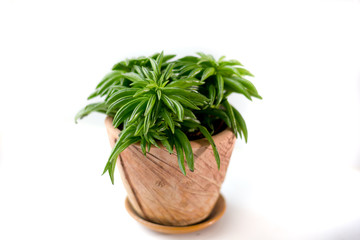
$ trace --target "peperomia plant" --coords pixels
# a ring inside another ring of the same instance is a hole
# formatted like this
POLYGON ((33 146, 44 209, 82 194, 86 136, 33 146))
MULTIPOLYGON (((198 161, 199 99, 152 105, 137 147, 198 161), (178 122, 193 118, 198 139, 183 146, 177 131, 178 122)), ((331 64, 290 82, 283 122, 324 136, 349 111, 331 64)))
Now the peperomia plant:
POLYGON ((112 183, 114 183, 114 173, 117 156, 131 144, 139 142, 144 155, 149 151, 152 145, 159 147, 160 142, 172 154, 175 146, 179 168, 185 176, 185 158, 190 171, 194 171, 194 159, 190 141, 197 138, 205 137, 212 146, 218 169, 220 165, 220 158, 214 142, 211 136, 224 129, 225 123, 238 136, 244 136, 246 143, 248 134, 245 122, 240 113, 228 102, 227 97, 234 92, 242 94, 250 100, 254 97, 261 99, 254 85, 244 77, 253 76, 250 72, 243 68, 241 63, 236 60, 226 60, 222 56, 217 62, 213 56, 200 53, 196 56, 188 56, 171 61, 176 55, 165 55, 161 53, 148 57, 141 57, 119 62, 113 67, 111 72, 102 79, 88 99, 100 97, 102 101, 90 104, 76 114, 75 121, 84 117, 93 112, 100 112, 113 117, 113 126, 121 130, 119 137, 111 153, 103 173, 109 172, 112 183))

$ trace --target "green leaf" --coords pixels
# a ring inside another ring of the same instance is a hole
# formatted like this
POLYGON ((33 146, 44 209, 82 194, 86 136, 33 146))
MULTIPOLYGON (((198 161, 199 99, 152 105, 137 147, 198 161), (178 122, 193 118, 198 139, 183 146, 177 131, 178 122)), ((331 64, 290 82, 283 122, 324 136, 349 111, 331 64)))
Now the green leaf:
POLYGON ((111 104, 120 98, 126 96, 131 96, 135 94, 140 89, 136 88, 125 88, 120 90, 119 90, 115 92, 108 98, 106 102, 110 105, 111 104))
POLYGON ((209 54, 205 54, 201 52, 197 52, 198 55, 202 57, 201 58, 199 62, 198 60, 198 64, 200 64, 204 62, 209 62, 211 66, 216 66, 216 61, 213 56, 209 54))
POLYGON ((200 56, 202 58, 208 59, 208 55, 202 52, 197 52, 196 54, 200 56))
POLYGON ((104 93, 105 93, 109 90, 110 86, 114 85, 115 84, 119 85, 121 80, 121 76, 115 76, 109 79, 100 86, 97 91, 98 93, 98 95, 104 95, 104 93))
POLYGON ((93 103, 88 105, 77 113, 75 117, 75 122, 76 124, 78 120, 81 119, 89 114, 93 112, 99 112, 103 113, 106 112, 106 104, 102 102, 97 102, 99 103, 93 103))
POLYGON ((125 104, 119 109, 114 117, 113 121, 113 125, 114 127, 118 127, 132 112, 138 103, 147 98, 137 98, 130 101, 125 104))
POLYGON ((214 75, 215 72, 215 68, 211 67, 209 67, 205 69, 202 75, 201 80, 202 81, 203 81, 210 77, 210 76, 214 75))
POLYGON ((152 146, 150 142, 147 142, 147 152, 150 152, 151 148, 151 146, 152 146))
POLYGON ((144 88, 139 90, 131 97, 135 97, 134 98, 139 96, 150 91, 150 89, 148 88, 144 88))
POLYGON ((148 136, 150 143, 158 148, 160 148, 160 147, 152 136, 148 136))
POLYGON ((144 121, 144 125, 143 132, 145 136, 147 134, 150 127, 151 121, 151 115, 149 114, 145 116, 144 121))
POLYGON ((178 62, 192 63, 196 63, 199 59, 198 57, 192 56, 188 56, 178 59, 178 62))
POLYGON ((177 139, 179 143, 181 143, 183 150, 184 151, 188 166, 190 170, 190 171, 194 171, 194 158, 192 148, 190 142, 185 133, 184 133, 179 129, 177 128, 175 131, 175 136, 177 139))
POLYGON ((236 120, 234 114, 233 109, 229 102, 225 99, 223 102, 223 104, 226 109, 228 115, 230 119, 231 125, 232 126, 230 126, 235 134, 236 134, 237 130, 236 120))
POLYGON ((154 82, 158 84, 157 79, 158 79, 158 75, 153 71, 150 71, 150 79, 154 82))
POLYGON ((198 103, 204 103, 208 101, 210 99, 208 99, 203 95, 197 92, 176 87, 167 87, 163 89, 163 93, 167 94, 168 95, 176 95, 183 96, 197 102, 198 103))
POLYGON ((254 75, 247 70, 243 68, 236 68, 237 71, 240 76, 249 76, 254 77, 254 75))
POLYGON ((157 89, 159 90, 156 90, 156 95, 157 93, 158 100, 161 100, 161 94, 162 94, 161 90, 157 89))
POLYGON ((215 105, 218 106, 219 106, 223 98, 224 90, 224 81, 221 75, 219 74, 216 75, 217 79, 217 82, 216 80, 217 86, 217 97, 215 105))
POLYGON ((220 109, 214 108, 210 108, 203 110, 199 111, 199 114, 203 114, 208 117, 214 116, 218 117, 223 120, 226 124, 227 126, 231 127, 232 125, 229 117, 227 113, 224 111, 220 109))
POLYGON ((119 142, 123 142, 125 140, 130 137, 133 137, 133 131, 135 128, 136 127, 132 124, 126 127, 125 126, 121 132, 120 132, 118 140, 119 142))
POLYGON ((155 104, 156 100, 156 96, 154 95, 152 95, 149 100, 146 107, 145 114, 143 115, 147 116, 152 110, 155 104))
POLYGON ((141 78, 145 78, 146 77, 142 71, 142 70, 139 66, 135 65, 133 67, 136 72, 141 78))
POLYGON ((234 77, 231 79, 233 79, 237 81, 244 86, 247 90, 247 91, 250 95, 260 99, 262 99, 263 98, 259 95, 257 90, 255 86, 248 80, 241 77, 234 77))
POLYGON ((163 76, 164 74, 164 79, 167 80, 168 80, 172 73, 172 71, 175 65, 173 64, 175 63, 171 63, 171 65, 170 63, 164 71, 163 76))
POLYGON ((226 88, 228 88, 233 91, 239 93, 243 94, 244 96, 250 100, 252 100, 250 95, 243 85, 239 82, 235 80, 232 78, 224 78, 224 83, 226 88))
POLYGON ((172 133, 174 134, 175 130, 175 124, 173 120, 170 115, 170 114, 167 110, 163 110, 162 113, 162 117, 163 115, 164 120, 166 123, 170 128, 172 133))
POLYGON ((187 79, 182 79, 174 81, 173 81, 166 86, 167 88, 170 87, 178 87, 183 89, 185 88, 197 86, 205 84, 204 83, 195 78, 185 78, 187 79))
POLYGON ((160 117, 159 114, 160 110, 161 110, 160 108, 162 107, 162 103, 161 101, 157 101, 155 104, 154 110, 152 111, 151 116, 152 119, 155 125, 156 120, 160 117))
POLYGON ((193 78, 194 77, 202 71, 202 68, 196 68, 194 69, 189 73, 188 78, 193 78))
POLYGON ((178 162, 179 167, 182 173, 186 176, 185 166, 184 161, 184 155, 182 146, 180 142, 175 138, 174 139, 175 146, 178 162))
POLYGON ((223 61, 219 60, 220 63, 218 64, 221 66, 227 65, 231 66, 240 65, 238 66, 243 66, 239 61, 235 60, 231 60, 223 61))
POLYGON ((160 141, 168 139, 165 137, 167 136, 161 135, 160 135, 154 130, 152 129, 148 132, 151 132, 151 136, 155 139, 160 141))
POLYGON ((170 99, 175 107, 177 115, 179 119, 179 121, 183 121, 184 113, 184 109, 182 105, 176 100, 170 99))
POLYGON ((235 75, 239 75, 237 69, 235 67, 231 66, 223 66, 219 68, 219 73, 223 75, 225 77, 231 77, 235 75))
POLYGON ((114 65, 112 69, 113 70, 117 70, 130 71, 130 69, 123 61, 121 62, 120 62, 114 65))
POLYGON ((95 90, 93 93, 88 96, 87 100, 93 99, 93 98, 98 96, 99 94, 98 90, 95 90))
POLYGON ((164 55, 163 60, 164 63, 173 58, 177 56, 175 55, 164 55))
POLYGON ((210 100, 210 104, 211 106, 215 104, 214 103, 216 98, 216 87, 212 84, 211 84, 208 89, 209 93, 208 95, 209 95, 210 100))
POLYGON ((190 119, 197 120, 197 119, 194 113, 192 113, 194 112, 186 108, 184 108, 184 119, 186 118, 190 119))
POLYGON ((150 73, 148 69, 144 67, 142 67, 142 70, 146 79, 152 79, 150 77, 150 73))
POLYGON ((127 79, 133 82, 135 82, 144 81, 144 80, 141 76, 136 73, 132 72, 127 72, 129 73, 123 73, 122 76, 127 79))
POLYGON ((164 58, 163 50, 158 56, 156 59, 156 61, 159 67, 158 70, 160 74, 161 69, 160 71, 160 68, 163 62, 163 56, 164 58))
POLYGON ((141 149, 144 155, 146 156, 146 141, 143 137, 141 140, 140 146, 141 144, 141 149))
POLYGON ((186 73, 195 69, 199 67, 198 66, 194 64, 195 65, 190 65, 185 67, 182 69, 181 70, 179 73, 180 76, 185 74, 186 73))
POLYGON ((123 71, 113 71, 109 73, 108 73, 99 83, 96 87, 96 89, 100 88, 101 86, 109 80, 114 78, 121 77, 123 73, 123 71))
POLYGON ((127 88, 129 88, 121 85, 113 85, 111 86, 110 86, 105 98, 105 102, 113 95, 114 95, 117 91, 122 90, 127 88))
POLYGON ((134 143, 138 142, 141 139, 137 138, 129 138, 123 142, 121 141, 117 141, 112 151, 103 173, 104 174, 107 170, 109 173, 109 174, 112 184, 114 184, 114 173, 116 162, 117 156, 124 150, 129 146, 134 143))
POLYGON ((237 124, 238 125, 239 125, 244 135, 245 141, 247 144, 248 137, 248 133, 245 121, 244 120, 240 113, 233 107, 232 108, 237 124))
POLYGON ((158 79, 157 78, 160 74, 160 67, 156 61, 154 59, 150 58, 149 58, 154 74, 155 72, 154 80, 158 79))
POLYGON ((134 98, 131 96, 126 96, 122 97, 118 99, 114 102, 111 104, 110 105, 107 110, 107 113, 112 111, 114 110, 116 111, 124 105, 129 102, 133 100, 134 98))
POLYGON ((165 140, 161 140, 162 145, 165 146, 165 147, 171 155, 173 152, 173 148, 167 139, 163 139, 165 140))
POLYGON ((140 119, 137 123, 137 125, 135 131, 134 136, 139 136, 144 127, 144 119, 140 119))
POLYGON ((164 104, 171 110, 176 114, 175 106, 174 105, 170 98, 164 94, 162 94, 161 99, 164 104))
POLYGON ((215 143, 210 134, 206 128, 202 126, 199 126, 199 129, 200 131, 205 137, 209 142, 211 145, 213 149, 214 155, 217 165, 218 169, 220 169, 220 157, 216 147, 215 143))
POLYGON ((201 109, 198 107, 193 103, 188 98, 179 96, 177 95, 171 95, 170 98, 174 100, 176 100, 186 107, 188 107, 192 109, 199 110, 201 109))
POLYGON ((145 106, 148 101, 149 100, 145 99, 139 103, 134 109, 128 121, 131 122, 136 120, 143 114, 145 110, 145 106))

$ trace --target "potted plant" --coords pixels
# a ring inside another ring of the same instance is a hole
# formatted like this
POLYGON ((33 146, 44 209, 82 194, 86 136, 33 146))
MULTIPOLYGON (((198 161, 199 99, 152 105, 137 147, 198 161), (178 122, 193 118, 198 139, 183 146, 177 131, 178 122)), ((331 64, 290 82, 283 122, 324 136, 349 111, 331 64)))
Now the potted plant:
POLYGON ((213 56, 201 53, 170 61, 176 56, 160 53, 152 56, 129 59, 115 64, 111 72, 102 79, 88 99, 100 97, 101 101, 89 104, 76 115, 75 122, 92 112, 99 112, 107 115, 105 122, 110 142, 113 148, 103 173, 108 173, 113 184, 115 167, 117 162, 124 185, 127 191, 130 203, 134 210, 141 218, 154 223, 170 226, 188 226, 202 221, 208 217, 219 197, 220 188, 224 179, 234 145, 236 136, 244 137, 246 142, 248 135, 244 119, 239 112, 226 99, 232 92, 242 94, 250 100, 254 97, 261 99, 254 85, 244 77, 253 75, 236 60, 227 60, 223 57, 216 61, 213 56))

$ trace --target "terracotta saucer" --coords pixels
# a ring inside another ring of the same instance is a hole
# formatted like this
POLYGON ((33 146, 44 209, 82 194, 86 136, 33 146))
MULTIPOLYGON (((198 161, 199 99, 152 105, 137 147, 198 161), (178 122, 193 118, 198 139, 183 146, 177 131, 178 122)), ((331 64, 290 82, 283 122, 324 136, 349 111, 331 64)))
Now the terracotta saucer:
POLYGON ((201 222, 193 225, 176 227, 177 226, 169 226, 157 224, 146 220, 142 218, 135 212, 127 197, 125 201, 125 206, 129 214, 137 221, 146 227, 155 231, 163 233, 172 234, 180 234, 193 232, 201 230, 210 226, 217 222, 223 215, 226 209, 226 205, 225 200, 221 194, 220 195, 211 213, 208 218, 201 222))

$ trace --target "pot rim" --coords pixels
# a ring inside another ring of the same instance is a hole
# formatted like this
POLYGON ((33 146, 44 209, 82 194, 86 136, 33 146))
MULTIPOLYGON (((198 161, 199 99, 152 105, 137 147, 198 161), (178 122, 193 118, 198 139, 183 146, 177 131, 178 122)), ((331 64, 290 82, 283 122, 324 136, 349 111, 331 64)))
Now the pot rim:
MULTIPOLYGON (((118 135, 119 135, 121 131, 117 128, 114 128, 112 124, 113 119, 112 117, 107 115, 105 119, 105 125, 109 133, 116 139, 118 139, 118 135)), ((226 140, 225 136, 230 135, 235 135, 232 131, 228 126, 227 128, 218 133, 214 135, 212 135, 212 137, 215 143, 219 142, 225 138, 226 140)), ((194 148, 198 148, 204 146, 210 145, 209 141, 205 138, 200 138, 202 139, 191 140, 190 143, 193 149, 194 148)), ((140 147, 140 143, 138 142, 133 144, 133 145, 138 146, 140 147)), ((162 148, 165 148, 161 143, 160 141, 158 145, 162 148)))

